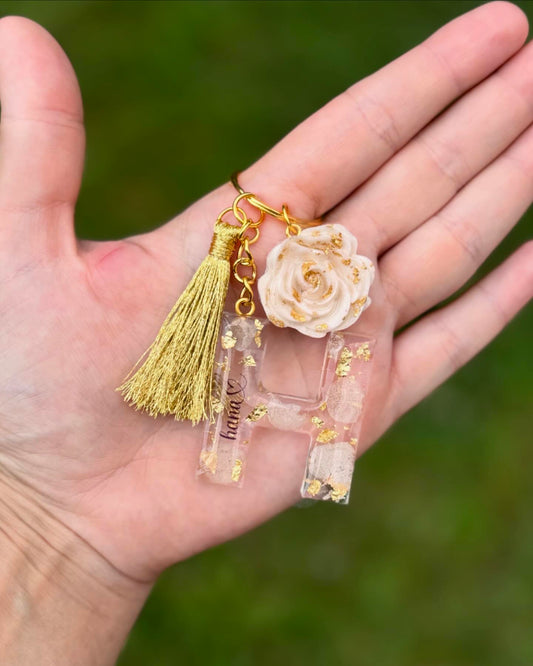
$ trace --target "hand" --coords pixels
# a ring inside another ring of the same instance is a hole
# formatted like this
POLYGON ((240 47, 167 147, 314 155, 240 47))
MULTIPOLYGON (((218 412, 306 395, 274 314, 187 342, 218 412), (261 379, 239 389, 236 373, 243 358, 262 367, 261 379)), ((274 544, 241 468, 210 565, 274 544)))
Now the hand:
MULTIPOLYGON (((245 531, 287 507, 297 499, 307 446, 288 435, 273 442, 264 431, 251 451, 245 487, 239 491, 198 482, 194 476, 203 431, 167 417, 155 420, 126 406, 115 389, 157 332, 160 323, 206 253, 216 215, 234 199, 234 189, 226 183, 156 231, 120 241, 97 243, 76 240, 73 228, 74 208, 82 174, 84 143, 81 100, 74 73, 59 46, 42 28, 22 18, 0 20, 0 87, 2 118, 0 180, 2 297, 0 411, 3 435, 0 447, 0 482, 9 500, 38 506, 60 530, 67 530, 128 580, 150 582, 168 565, 245 531)), ((497 1, 478 8, 448 24, 416 48, 344 92, 294 130, 240 177, 242 186, 277 207, 286 202, 298 218, 327 214, 327 221, 342 223, 359 238, 360 251, 375 260, 379 272, 371 292, 373 303, 358 323, 377 338, 374 373, 359 451, 365 450, 395 421, 486 345, 530 298, 533 288, 533 244, 523 246, 495 271, 449 305, 424 316, 463 285, 526 210, 533 196, 533 49, 525 45, 527 22, 519 8, 497 1), (394 332, 421 316, 419 320, 393 339, 394 332)), ((267 251, 284 236, 278 221, 265 222, 256 254, 260 271, 267 251)), ((279 354, 292 355, 295 338, 289 335, 279 354)))

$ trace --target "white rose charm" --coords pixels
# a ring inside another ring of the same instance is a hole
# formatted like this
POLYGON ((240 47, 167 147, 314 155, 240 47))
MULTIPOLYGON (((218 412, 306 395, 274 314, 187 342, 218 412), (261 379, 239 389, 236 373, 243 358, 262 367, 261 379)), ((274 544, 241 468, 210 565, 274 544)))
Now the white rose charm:
POLYGON ((355 323, 361 314, 371 303, 368 293, 375 274, 375 267, 369 258, 357 254, 357 239, 344 227, 338 224, 326 224, 319 227, 305 229, 299 234, 288 238, 273 248, 268 255, 265 272, 258 282, 258 291, 267 317, 275 325, 281 327, 291 327, 310 337, 319 338, 331 332, 345 329, 355 323))

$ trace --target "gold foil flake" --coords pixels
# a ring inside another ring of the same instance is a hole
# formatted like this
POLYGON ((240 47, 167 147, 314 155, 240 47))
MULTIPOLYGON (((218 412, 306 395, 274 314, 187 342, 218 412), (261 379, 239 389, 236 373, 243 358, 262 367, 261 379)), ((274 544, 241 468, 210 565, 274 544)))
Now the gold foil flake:
POLYGON ((327 407, 327 403, 325 402, 324 402, 320 404, 318 408, 321 411, 325 411, 327 407))
POLYGON ((219 414, 223 412, 225 408, 225 405, 223 401, 223 397, 226 397, 219 379, 219 377, 215 377, 213 380, 211 396, 211 406, 212 410, 215 414, 219 414))
POLYGON ((322 324, 317 324, 315 327, 315 331, 320 332, 327 331, 328 329, 329 328, 327 323, 320 323, 322 324))
POLYGON ((351 363, 354 355, 348 347, 344 347, 341 353, 336 367, 335 374, 339 377, 343 377, 347 376, 350 371, 351 367, 351 363))
POLYGON ((332 487, 331 495, 331 499, 336 502, 340 501, 347 495, 349 487, 345 484, 331 482, 330 484, 332 487))
POLYGON ((284 259, 285 253, 285 252, 281 251, 283 252, 280 252, 277 258, 278 261, 282 261, 283 257, 284 259))
POLYGON ((236 459, 233 465, 231 474, 231 478, 233 482, 238 482, 240 478, 242 470, 243 462, 241 459, 236 459))
POLYGON ((253 356, 252 355, 248 355, 244 357, 243 357, 240 362, 242 364, 246 367, 256 367, 256 362, 253 356))
POLYGON ((361 313, 362 309, 365 304, 367 300, 367 297, 363 297, 363 298, 356 300, 352 305, 354 315, 357 316, 361 313))
POLYGON ((258 320, 260 319, 255 319, 254 323, 256 331, 254 337, 254 341, 257 347, 260 348, 262 343, 261 335, 262 329, 263 331, 264 325, 258 320))
POLYGON ((297 302, 301 302, 301 297, 298 291, 294 288, 293 287, 292 292, 293 297, 297 302))
POLYGON ((308 495, 315 496, 320 490, 322 485, 320 481, 321 480, 315 479, 311 480, 306 480, 308 481, 308 485, 306 491, 308 495))
POLYGON ((218 398, 212 398, 212 409, 214 413, 219 414, 223 412, 224 410, 224 405, 222 401, 218 398))
POLYGON ((225 356, 223 361, 222 363, 218 362, 216 362, 216 366, 223 372, 225 372, 227 370, 228 366, 228 356, 225 356))
POLYGON ((371 352, 368 343, 363 343, 358 346, 355 355, 356 358, 365 361, 369 361, 371 358, 371 352))
POLYGON ((351 264, 351 258, 347 258, 342 260, 342 264, 346 266, 350 266, 351 264))
POLYGON ((245 420, 245 421, 250 423, 259 421, 262 418, 268 413, 268 407, 264 404, 260 403, 249 413, 245 420))
POLYGON ((222 348, 226 350, 235 347, 237 340, 232 330, 227 330, 221 338, 221 342, 222 348))
POLYGON ((313 262, 305 262, 302 267, 302 271, 304 280, 314 288, 320 287, 321 281, 321 277, 320 273, 316 270, 311 270, 310 267, 314 265, 313 262))
POLYGON ((351 438, 349 441, 350 445, 351 445, 355 448, 357 448, 358 444, 358 439, 356 438, 351 438))
POLYGON ((313 416, 311 419, 312 424, 316 427, 318 428, 322 428, 323 427, 325 422, 317 416, 313 416))
POLYGON ((332 294, 333 290, 333 286, 331 284, 324 294, 322 295, 322 299, 325 299, 332 294))
POLYGON ((329 443, 337 437, 338 433, 333 429, 325 429, 320 431, 316 439, 316 441, 322 444, 329 443))
POLYGON ((276 326, 280 328, 284 328, 285 327, 285 323, 281 320, 271 315, 269 315, 269 320, 276 326))
POLYGON ((342 235, 343 234, 339 232, 338 234, 333 234, 331 237, 331 242, 334 247, 338 248, 342 248, 343 244, 342 235))
POLYGON ((309 244, 311 243, 306 242, 306 240, 301 238, 299 238, 296 242, 298 245, 304 247, 312 249, 318 248, 320 244, 320 242, 316 243, 317 242, 309 244))
POLYGON ((295 320, 300 322, 304 322, 308 319, 304 315, 293 308, 292 307, 290 314, 291 317, 295 320))
POLYGON ((201 463, 211 474, 215 474, 217 465, 217 453, 214 451, 205 451, 205 450, 201 452, 200 459, 201 463))
POLYGON ((353 280, 354 284, 358 284, 360 280, 360 276, 359 269, 356 267, 354 267, 353 270, 353 280))
POLYGON ((301 269, 302 270, 302 274, 305 280, 305 278, 306 274, 310 272, 311 268, 316 264, 312 261, 305 261, 307 262, 303 262, 301 269))

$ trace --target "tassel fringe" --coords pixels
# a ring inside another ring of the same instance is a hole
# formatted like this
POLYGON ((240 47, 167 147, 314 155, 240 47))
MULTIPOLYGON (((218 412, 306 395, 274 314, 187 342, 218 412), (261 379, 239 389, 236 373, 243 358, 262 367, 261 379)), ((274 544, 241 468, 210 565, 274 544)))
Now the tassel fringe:
POLYGON ((236 244, 240 229, 225 223, 217 223, 209 254, 203 261, 165 320, 156 338, 118 389, 126 401, 156 417, 160 414, 174 414, 177 420, 189 420, 195 424, 212 416, 211 401, 212 375, 217 342, 220 330, 221 319, 230 279, 230 259, 236 244), (143 360, 141 367, 131 375, 143 360))

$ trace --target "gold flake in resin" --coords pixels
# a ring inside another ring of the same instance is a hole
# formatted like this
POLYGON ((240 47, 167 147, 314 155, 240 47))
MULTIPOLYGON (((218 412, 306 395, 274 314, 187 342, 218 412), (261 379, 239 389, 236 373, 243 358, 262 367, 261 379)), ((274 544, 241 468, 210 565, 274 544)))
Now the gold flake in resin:
POLYGON ((293 297, 297 302, 301 302, 301 297, 298 291, 294 288, 293 287, 292 292, 293 297))
POLYGON ((254 323, 256 331, 254 337, 254 341, 257 347, 260 348, 262 343, 261 335, 262 329, 263 331, 264 325, 258 320, 260 319, 255 319, 254 323))
POLYGON ((292 308, 290 314, 293 319, 300 322, 305 322, 307 318, 303 314, 292 308))
POLYGON ((333 291, 333 287, 331 284, 324 294, 322 295, 322 299, 325 299, 330 296, 333 291))
POLYGON ((348 490, 348 486, 344 484, 331 482, 329 485, 332 485, 331 498, 333 501, 337 502, 343 499, 347 494, 348 490))
POLYGON ((356 358, 365 361, 369 361, 371 358, 371 352, 368 343, 363 343, 358 346, 355 355, 356 358))
POLYGON ((245 420, 250 423, 257 422, 262 418, 268 413, 268 409, 266 405, 262 403, 260 403, 249 413, 245 420))
POLYGON ((318 333, 319 332, 327 331, 328 329, 329 328, 327 323, 316 324, 315 329, 318 333))
POLYGON ((313 287, 316 288, 321 285, 321 279, 320 272, 316 270, 312 270, 312 267, 315 266, 314 262, 309 261, 302 264, 302 274, 305 281, 313 287))
POLYGON ((308 495, 315 496, 320 490, 322 485, 320 481, 321 480, 315 479, 311 480, 308 480, 309 484, 306 491, 308 495))
POLYGON ((353 270, 353 280, 354 284, 358 284, 360 280, 360 276, 359 269, 356 267, 354 267, 353 270))
POLYGON ((322 428, 324 426, 325 422, 317 416, 313 416, 311 419, 312 424, 316 427, 318 428, 322 428))
POLYGON ((358 445, 358 439, 356 438, 351 438, 349 441, 350 445, 352 445, 355 449, 358 445))
POLYGON ((234 463, 232 468, 231 477, 233 482, 238 482, 240 478, 242 470, 243 462, 241 459, 236 459, 234 463))
POLYGON ((240 363, 244 365, 246 367, 256 367, 256 362, 253 356, 251 354, 246 356, 245 356, 241 359, 240 363))
POLYGON ((352 302, 352 307, 354 316, 359 316, 361 312, 363 307, 367 301, 367 297, 364 297, 357 300, 353 303, 352 302))
POLYGON ((223 412, 224 410, 224 405, 222 401, 218 398, 213 398, 212 401, 212 409, 214 413, 219 414, 223 412))
POLYGON ((339 377, 345 377, 349 374, 351 367, 351 363, 354 355, 348 347, 344 347, 341 353, 336 367, 335 374, 339 377))
POLYGON ((221 344, 223 349, 229 349, 235 347, 237 340, 232 330, 227 330, 223 335, 221 339, 221 344))
POLYGON ((307 273, 308 273, 315 264, 313 261, 305 261, 307 262, 303 262, 301 270, 302 270, 302 274, 304 278, 304 280, 307 273))
POLYGON ((334 429, 325 429, 320 431, 316 439, 317 443, 325 444, 330 442, 336 438, 338 434, 334 429))
POLYGON ((327 403, 326 402, 322 402, 319 406, 318 409, 321 411, 325 411, 327 407, 327 403))
POLYGON ((347 266, 351 265, 351 258, 345 258, 347 259, 343 259, 342 262, 343 265, 347 266))
POLYGON ((285 327, 285 323, 281 320, 275 317, 276 316, 269 315, 269 320, 276 326, 280 328, 284 328, 285 327))
POLYGON ((343 234, 339 232, 338 234, 333 234, 331 237, 331 242, 334 247, 338 248, 342 248, 343 244, 342 235, 343 234))
POLYGON ((222 363, 218 362, 216 362, 216 366, 223 372, 225 372, 227 370, 228 366, 228 356, 225 356, 223 361, 222 363))
POLYGON ((200 457, 201 464, 212 474, 215 474, 217 465, 217 453, 214 451, 202 451, 200 457))

